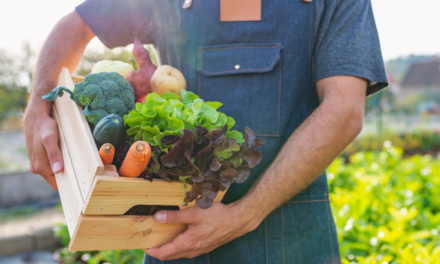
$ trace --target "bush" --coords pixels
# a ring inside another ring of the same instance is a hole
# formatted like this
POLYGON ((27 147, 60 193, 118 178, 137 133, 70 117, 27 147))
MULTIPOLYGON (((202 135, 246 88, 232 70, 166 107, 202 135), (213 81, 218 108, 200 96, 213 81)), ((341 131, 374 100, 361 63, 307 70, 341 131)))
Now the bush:
POLYGON ((363 136, 358 138, 354 141, 343 151, 342 156, 347 157, 351 155, 360 151, 381 151, 383 146, 383 141, 389 141, 395 146, 403 149, 407 153, 412 153, 424 151, 440 151, 440 133, 431 131, 420 131, 416 133, 401 133, 399 134, 387 132, 381 138, 376 135, 369 135, 363 136))
POLYGON ((142 263, 144 252, 143 250, 115 250, 93 251, 74 252, 70 252, 67 247, 70 241, 69 233, 66 224, 60 224, 55 227, 55 236, 59 238, 64 247, 56 251, 54 255, 57 261, 61 263, 70 264, 80 264, 84 263, 93 264, 107 263, 116 264, 121 264, 142 263))
POLYGON ((424 156, 416 155, 406 158, 402 158, 403 149, 389 147, 379 152, 359 152, 350 157, 350 164, 343 158, 338 158, 328 169, 329 184, 331 195, 331 203, 336 222, 340 244, 341 254, 344 264, 353 263, 440 263, 440 239, 438 234, 440 230, 440 160, 431 156, 424 156))

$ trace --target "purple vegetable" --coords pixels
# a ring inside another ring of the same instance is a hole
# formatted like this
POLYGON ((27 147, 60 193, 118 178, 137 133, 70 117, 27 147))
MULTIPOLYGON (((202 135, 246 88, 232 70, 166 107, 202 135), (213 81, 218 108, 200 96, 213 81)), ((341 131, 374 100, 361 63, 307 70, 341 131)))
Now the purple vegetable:
POLYGON ((127 75, 125 79, 129 82, 133 89, 135 94, 135 100, 137 101, 143 96, 150 93, 150 81, 152 76, 157 68, 152 62, 149 55, 149 52, 144 48, 142 43, 135 37, 133 51, 134 61, 130 57, 129 62, 133 67, 134 70, 127 75))

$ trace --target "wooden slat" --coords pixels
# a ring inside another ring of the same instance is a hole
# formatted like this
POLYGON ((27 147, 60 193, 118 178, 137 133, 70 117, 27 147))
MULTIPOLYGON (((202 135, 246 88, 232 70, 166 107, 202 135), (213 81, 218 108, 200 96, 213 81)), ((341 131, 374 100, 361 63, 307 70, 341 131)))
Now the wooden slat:
POLYGON ((112 165, 104 165, 104 171, 102 175, 103 176, 108 176, 119 177, 119 174, 118 174, 116 166, 112 165))
MULTIPOLYGON (((77 106, 73 100, 71 100, 68 93, 64 93, 63 97, 59 98, 54 101, 59 117, 60 125, 66 139, 66 142, 76 174, 80 188, 83 197, 87 197, 89 191, 94 179, 95 175, 100 175, 104 172, 104 167, 99 155, 97 148, 85 117, 81 113, 82 107, 77 106)), ((63 68, 57 84, 65 86, 73 91, 74 87, 71 77, 67 69, 63 68)))
POLYGON ((119 177, 119 174, 117 172, 113 171, 104 171, 102 175, 103 176, 108 176, 119 177))
POLYGON ((172 241, 178 235, 188 229, 186 224, 173 225, 159 224, 155 222, 152 216, 82 216, 80 225, 75 233, 73 238, 69 246, 69 251, 102 250, 133 249, 158 247, 172 241))
MULTIPOLYGON (((91 193, 86 200, 86 204, 83 210, 83 215, 122 215, 132 207, 136 205, 162 205, 181 206, 184 194, 183 189, 183 183, 179 182, 175 182, 169 183, 164 180, 159 179, 155 179, 151 182, 137 178, 113 177, 97 176, 93 185, 91 193)), ((226 192, 220 192, 215 200, 220 202, 226 192)))
MULTIPOLYGON (((60 148, 63 157, 64 167, 64 171, 55 175, 55 176, 62 204, 63 209, 65 216, 70 236, 72 236, 77 226, 81 213, 82 209, 84 205, 84 200, 81 193, 76 177, 75 171, 67 148, 65 138, 63 133, 59 126, 60 148)), ((59 122, 59 118, 55 106, 53 109, 53 115, 56 121, 59 122)))
POLYGON ((104 171, 110 171, 117 172, 117 169, 115 165, 104 165, 104 171))

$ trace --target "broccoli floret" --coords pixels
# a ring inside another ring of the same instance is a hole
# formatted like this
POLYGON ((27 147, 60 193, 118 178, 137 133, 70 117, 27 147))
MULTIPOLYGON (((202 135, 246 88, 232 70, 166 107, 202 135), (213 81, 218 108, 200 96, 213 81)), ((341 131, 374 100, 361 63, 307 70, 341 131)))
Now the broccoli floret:
POLYGON ((75 87, 74 93, 75 102, 80 105, 86 106, 89 105, 89 112, 90 114, 86 115, 88 120, 95 125, 103 118, 105 113, 118 115, 122 117, 130 112, 135 106, 134 92, 130 85, 120 74, 112 72, 101 72, 103 73, 90 74, 86 76, 82 82, 78 83, 75 87), (100 110, 106 110, 104 111, 98 111, 100 110))
POLYGON ((92 109, 87 105, 84 109, 82 113, 84 114, 89 122, 95 124, 95 125, 103 118, 110 114, 110 113, 103 109, 92 109))
POLYGON ((135 106, 135 101, 134 92, 130 85, 120 74, 112 72, 101 72, 87 75, 82 82, 76 84, 73 93, 65 87, 59 86, 42 98, 52 101, 58 96, 62 96, 64 90, 71 93, 71 97, 77 104, 85 107, 83 113, 86 116, 87 120, 95 125, 104 117, 110 114, 115 114, 122 117, 130 112, 135 106))

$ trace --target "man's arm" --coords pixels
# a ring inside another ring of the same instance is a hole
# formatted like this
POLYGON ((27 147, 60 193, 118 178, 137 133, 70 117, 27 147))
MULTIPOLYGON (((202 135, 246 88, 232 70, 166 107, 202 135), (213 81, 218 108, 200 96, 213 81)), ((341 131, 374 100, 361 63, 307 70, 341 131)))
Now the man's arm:
POLYGON ((172 242, 159 248, 145 250, 148 255, 164 260, 197 256, 210 251, 224 244, 257 228, 267 215, 296 195, 314 181, 339 154, 360 132, 362 127, 367 81, 356 77, 346 76, 337 76, 323 79, 317 82, 317 89, 321 104, 291 136, 282 149, 273 163, 247 194, 241 199, 229 205, 216 203, 209 209, 204 211, 196 207, 180 211, 164 211, 156 213, 155 217, 156 221, 169 224, 188 223, 189 227, 187 231, 180 235, 172 242))
POLYGON ((321 104, 312 114, 292 135, 282 149, 275 160, 264 174, 243 199, 239 200, 238 205, 253 210, 257 209, 263 215, 258 218, 263 219, 271 212, 295 196, 313 182, 354 139, 361 132, 363 119, 367 81, 359 78, 347 76, 337 76, 324 79, 317 83, 317 89, 321 104), (261 195, 266 193, 271 195, 261 195))
POLYGON ((42 175, 53 188, 57 189, 54 173, 57 173, 63 170, 63 163, 61 154, 58 145, 59 138, 57 124, 51 117, 52 103, 41 98, 57 85, 58 76, 62 67, 67 67, 72 74, 81 58, 87 43, 95 36, 83 21, 76 11, 73 12, 61 19, 54 28, 48 37, 39 55, 38 61, 34 73, 31 92, 26 111, 24 120, 26 144, 30 163, 30 168, 32 173, 42 175))

